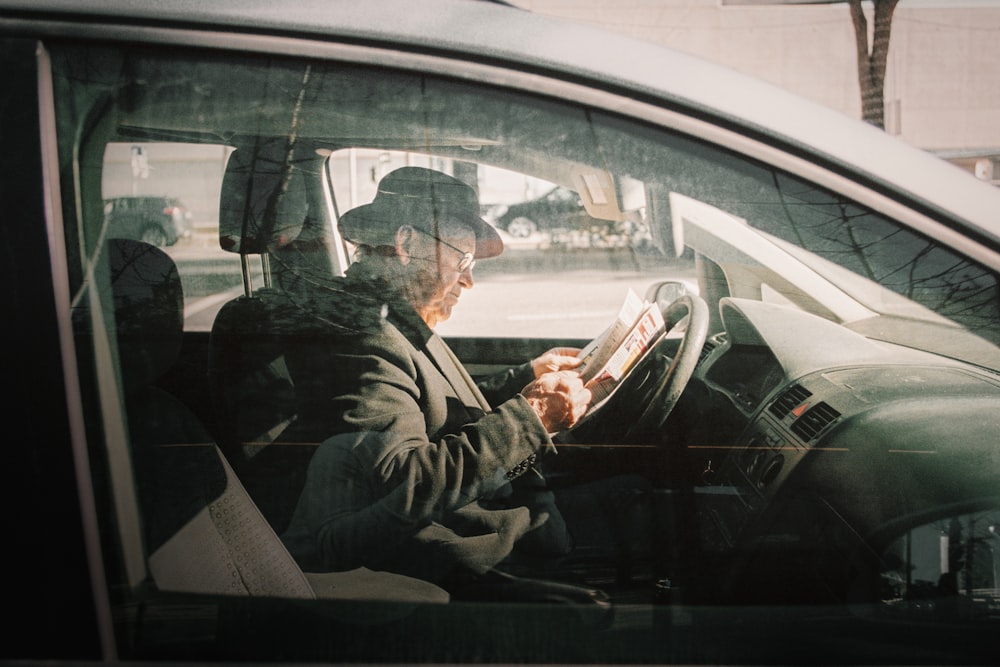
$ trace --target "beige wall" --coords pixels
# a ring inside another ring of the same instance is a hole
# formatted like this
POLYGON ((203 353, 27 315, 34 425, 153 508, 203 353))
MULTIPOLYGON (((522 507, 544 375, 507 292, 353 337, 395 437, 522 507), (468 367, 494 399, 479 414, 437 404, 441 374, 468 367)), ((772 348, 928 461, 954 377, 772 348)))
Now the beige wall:
MULTIPOLYGON (((610 29, 687 52, 756 76, 857 118, 861 116, 853 30, 847 4, 799 6, 721 6, 720 0, 512 0, 512 4, 543 14, 557 16, 610 29)), ((981 150, 1000 153, 1000 2, 957 3, 914 3, 908 6, 904 0, 894 14, 886 87, 887 129, 917 147, 953 154, 981 150)))

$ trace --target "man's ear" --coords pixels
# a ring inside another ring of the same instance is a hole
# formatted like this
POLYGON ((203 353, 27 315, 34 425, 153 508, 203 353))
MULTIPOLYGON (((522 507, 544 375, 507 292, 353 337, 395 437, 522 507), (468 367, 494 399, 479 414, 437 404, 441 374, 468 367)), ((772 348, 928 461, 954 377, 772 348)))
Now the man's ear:
POLYGON ((409 263, 410 259, 410 246, 414 233, 413 228, 409 225, 402 225, 396 231, 394 238, 394 244, 396 251, 396 255, 400 258, 400 262, 405 265, 409 263))

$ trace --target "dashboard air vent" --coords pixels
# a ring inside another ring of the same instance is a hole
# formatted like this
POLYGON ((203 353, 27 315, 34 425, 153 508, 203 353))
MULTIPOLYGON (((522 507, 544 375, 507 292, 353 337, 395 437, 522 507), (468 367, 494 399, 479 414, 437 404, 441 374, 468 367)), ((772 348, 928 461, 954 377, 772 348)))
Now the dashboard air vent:
POLYGON ((807 442, 816 437, 819 433, 840 416, 839 412, 824 402, 820 402, 808 410, 797 420, 792 424, 791 429, 794 433, 807 442))
POLYGON ((706 340, 700 353, 699 358, 697 364, 699 365, 703 363, 714 350, 717 346, 717 342, 712 339, 706 339, 706 340))
POLYGON ((701 350, 697 364, 698 365, 702 364, 712 353, 716 349, 720 346, 725 344, 727 340, 727 335, 723 332, 719 333, 706 339, 701 350))
POLYGON ((811 392, 800 385, 796 384, 787 389, 774 400, 769 409, 772 415, 781 420, 795 408, 801 404, 813 394, 811 392))

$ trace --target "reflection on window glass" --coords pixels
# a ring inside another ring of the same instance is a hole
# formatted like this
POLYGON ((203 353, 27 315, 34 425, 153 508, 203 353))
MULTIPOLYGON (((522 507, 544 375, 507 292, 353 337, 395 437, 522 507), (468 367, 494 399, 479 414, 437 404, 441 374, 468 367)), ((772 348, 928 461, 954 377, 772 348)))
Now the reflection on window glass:
MULTIPOLYGON (((219 233, 219 217, 222 182, 232 147, 215 144, 161 142, 109 142, 104 154, 101 189, 104 202, 106 234, 110 237, 144 241, 161 248, 177 263, 185 294, 185 329, 191 331, 209 331, 215 314, 225 301, 243 293, 239 256, 221 249, 219 233)), ((251 268, 253 282, 259 286, 262 282, 260 266, 255 264, 251 268)))
POLYGON ((82 367, 101 377, 87 416, 116 613, 122 615, 122 656, 305 660, 615 662, 734 662, 743 644, 694 641, 689 632, 717 624, 724 639, 740 631, 760 663, 800 663, 766 644, 807 606, 848 625, 874 608, 891 618, 998 620, 998 511, 972 504, 989 491, 947 482, 980 467, 985 488, 996 474, 978 462, 991 441, 997 382, 999 325, 997 274, 859 203, 717 145, 573 103, 410 70, 210 51, 55 48, 62 157, 80 179, 64 200, 78 311, 82 367), (562 346, 584 344, 611 326, 629 290, 642 297, 654 286, 663 303, 690 303, 682 331, 650 346, 654 354, 607 349, 607 371, 636 362, 629 382, 586 427, 573 431, 524 397, 537 372, 530 362, 562 346), (481 537, 497 573, 534 579, 510 596, 506 576, 483 580, 437 573, 439 548, 464 558, 463 544, 481 537), (400 602, 400 593, 426 594, 427 587, 357 586, 346 600, 329 580, 364 568, 366 577, 388 572, 433 584, 432 608, 400 602), (437 226, 438 187, 452 188, 463 219, 437 226), (376 622, 357 630, 369 602, 392 617, 393 644, 376 622), (436 169, 416 193, 398 177, 401 166, 436 169), (914 513, 931 518, 883 549, 886 529, 911 524, 914 513), (412 559, 393 550, 417 535, 430 546, 412 559), (481 510, 507 518, 483 531, 473 517, 481 510), (253 531, 228 530, 232 517, 253 522, 253 531))
POLYGON ((943 518, 912 529, 894 542, 884 553, 881 577, 883 589, 882 601, 886 611, 894 615, 910 617, 942 617, 964 620, 1000 619, 1000 511, 978 512, 943 518))
MULTIPOLYGON (((669 276, 677 278, 692 276, 692 263, 668 257, 654 247, 641 201, 628 211, 604 197, 604 189, 616 187, 581 169, 573 181, 585 194, 529 173, 476 162, 476 150, 451 159, 417 152, 354 148, 330 154, 330 171, 336 210, 340 213, 373 200, 380 177, 400 166, 424 166, 455 175, 477 188, 484 218, 497 228, 505 243, 503 256, 476 263, 475 288, 464 295, 454 317, 440 325, 439 332, 451 336, 535 336, 586 339, 597 335, 615 315, 628 288, 643 296, 650 285, 669 276), (573 290, 573 284, 583 282, 588 288, 587 292, 573 290)), ((516 134, 506 138, 517 142, 516 134)))

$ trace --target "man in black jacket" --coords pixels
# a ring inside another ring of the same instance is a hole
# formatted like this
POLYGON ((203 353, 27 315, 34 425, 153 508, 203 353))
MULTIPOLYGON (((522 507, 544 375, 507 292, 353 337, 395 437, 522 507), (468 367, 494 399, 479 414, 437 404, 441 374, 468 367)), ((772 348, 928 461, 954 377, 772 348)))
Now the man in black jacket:
POLYGON ((383 177, 374 201, 344 213, 339 224, 342 235, 358 247, 358 258, 341 281, 317 289, 310 303, 317 326, 342 332, 289 358, 290 368, 308 365, 312 386, 297 382, 297 392, 309 398, 300 407, 300 424, 325 440, 310 464, 306 485, 284 540, 305 570, 341 570, 362 566, 395 571, 442 583, 457 571, 484 573, 508 556, 516 545, 541 553, 562 554, 572 547, 564 523, 548 492, 531 492, 538 475, 533 467, 538 457, 555 450, 550 436, 573 425, 585 413, 591 396, 574 369, 579 363, 575 349, 557 349, 478 385, 433 328, 449 317, 462 292, 473 286, 472 270, 476 260, 501 254, 504 244, 494 229, 479 217, 479 203, 471 186, 438 171, 406 166, 383 177))

